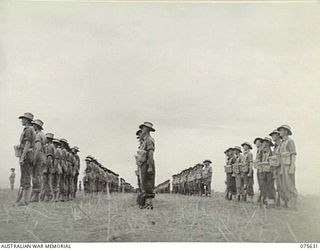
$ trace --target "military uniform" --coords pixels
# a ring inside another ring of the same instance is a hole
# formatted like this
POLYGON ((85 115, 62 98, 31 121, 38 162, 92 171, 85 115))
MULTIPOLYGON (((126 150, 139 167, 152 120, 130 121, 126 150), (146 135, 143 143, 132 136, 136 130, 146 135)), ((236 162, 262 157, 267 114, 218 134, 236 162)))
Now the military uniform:
POLYGON ((242 153, 242 151, 240 147, 236 146, 234 149, 235 152, 239 152, 237 153, 235 153, 234 158, 235 159, 233 165, 233 174, 235 178, 236 184, 236 190, 237 200, 240 201, 240 198, 244 193, 243 183, 241 177, 241 170, 243 159, 242 159, 243 157, 241 153, 242 153))
POLYGON ((235 178, 233 175, 233 166, 235 158, 234 157, 232 151, 234 149, 230 148, 225 151, 225 154, 227 154, 226 161, 225 169, 226 177, 226 184, 227 188, 226 193, 226 199, 231 200, 232 200, 232 195, 236 195, 235 178))
POLYGON ((35 145, 34 157, 32 173, 32 188, 31 201, 34 202, 38 202, 42 186, 42 172, 45 167, 46 162, 44 148, 45 148, 46 138, 44 134, 41 130, 42 130, 43 122, 40 120, 35 120, 32 122, 33 126, 38 126, 38 129, 36 130, 35 145))
POLYGON ((55 172, 54 166, 55 154, 55 148, 52 141, 54 135, 50 133, 48 133, 47 135, 46 133, 47 142, 44 148, 44 149, 46 160, 44 167, 42 171, 43 188, 42 192, 47 201, 51 200, 53 196, 52 179, 53 175, 55 172))
MULTIPOLYGON (((26 123, 22 133, 20 137, 20 144, 18 147, 20 153, 18 154, 20 166, 21 173, 20 182, 20 186, 17 199, 17 202, 20 202, 23 197, 23 201, 19 204, 23 205, 27 205, 29 200, 30 191, 31 185, 31 179, 33 160, 33 151, 35 140, 35 131, 31 124, 32 123, 26 123)), ((19 117, 19 119, 27 119, 31 122, 33 119, 33 115, 30 113, 25 113, 24 115, 19 117)))
POLYGON ((264 138, 263 141, 267 143, 263 148, 262 151, 262 160, 260 164, 260 176, 261 194, 262 198, 261 205, 268 199, 267 205, 274 205, 275 196, 275 192, 273 174, 272 169, 270 163, 270 158, 272 155, 272 151, 270 147, 273 146, 272 140, 268 138, 264 138))
POLYGON ((280 131, 284 129, 288 131, 288 134, 284 136, 279 151, 281 159, 281 181, 283 189, 283 193, 286 203, 291 200, 293 201, 293 206, 295 209, 298 192, 295 185, 295 170, 296 172, 295 158, 297 154, 295 144, 295 142, 288 136, 292 134, 291 127, 287 125, 283 125, 277 129, 280 131))
POLYGON ((260 173, 260 169, 259 164, 262 160, 262 145, 260 145, 263 140, 262 138, 258 137, 254 140, 254 143, 256 146, 257 147, 256 156, 254 163, 254 167, 256 168, 257 172, 257 178, 259 190, 260 193, 259 194, 258 202, 262 201, 261 200, 261 190, 260 173), (259 145, 257 144, 259 140, 259 145))
POLYGON ((248 197, 250 202, 252 201, 254 193, 253 186, 254 182, 253 181, 253 154, 249 150, 253 148, 249 142, 246 142, 241 145, 245 148, 245 144, 246 145, 248 149, 244 149, 242 161, 242 165, 240 170, 241 174, 241 179, 243 187, 243 200, 247 201, 247 195, 248 197))
POLYGON ((62 154, 60 146, 60 141, 56 139, 54 139, 55 151, 54 162, 54 166, 52 172, 52 185, 53 195, 53 199, 56 203, 58 201, 58 197, 60 192, 60 181, 62 173, 63 173, 61 165, 61 154, 62 154))
POLYGON ((206 160, 202 163, 204 164, 204 168, 202 173, 202 177, 205 189, 205 194, 206 196, 210 196, 211 194, 211 190, 212 172, 212 168, 210 164, 213 163, 209 160, 206 160))
POLYGON ((60 197, 62 202, 64 202, 66 200, 67 196, 67 192, 68 190, 66 185, 67 183, 67 173, 68 169, 67 156, 67 151, 66 147, 68 147, 68 143, 66 139, 62 139, 60 140, 61 144, 61 164, 62 172, 60 180, 60 197))
POLYGON ((73 171, 74 179, 74 193, 73 195, 75 199, 76 195, 78 184, 78 179, 80 171, 80 158, 78 154, 76 153, 79 152, 79 148, 75 146, 74 148, 73 146, 74 162, 74 167, 73 171))

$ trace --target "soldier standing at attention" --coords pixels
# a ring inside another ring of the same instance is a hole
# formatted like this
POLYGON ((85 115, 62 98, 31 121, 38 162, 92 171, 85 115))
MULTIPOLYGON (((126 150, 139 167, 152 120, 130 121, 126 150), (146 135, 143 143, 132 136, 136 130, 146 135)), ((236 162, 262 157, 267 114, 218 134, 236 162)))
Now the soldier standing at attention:
POLYGON ((281 125, 278 129, 282 138, 282 142, 279 150, 281 159, 282 186, 285 200, 285 207, 287 207, 289 201, 292 201, 292 208, 296 209, 296 205, 298 194, 295 184, 296 158, 297 153, 296 150, 295 143, 292 138, 288 137, 293 134, 292 133, 291 127, 287 125, 281 125))
POLYGON ((61 147, 61 164, 62 172, 60 180, 60 201, 63 202, 66 200, 67 192, 67 186, 66 188, 67 179, 66 181, 67 175, 68 166, 67 161, 67 153, 68 141, 65 139, 60 139, 61 147))
POLYGON ((58 139, 54 139, 53 142, 53 143, 55 147, 54 166, 52 173, 52 183, 53 197, 53 201, 57 202, 58 200, 59 195, 60 191, 60 181, 62 173, 61 160, 61 154, 62 154, 60 146, 60 142, 58 139))
POLYGON ((249 202, 253 202, 253 194, 254 196, 253 186, 254 182, 253 181, 253 154, 249 151, 253 148, 249 142, 245 142, 241 145, 243 148, 243 163, 241 171, 242 179, 244 183, 244 200, 249 202), (248 200, 247 200, 247 196, 248 196, 248 200))
POLYGON ((51 133, 47 133, 46 136, 47 142, 45 146, 45 151, 44 149, 46 160, 45 166, 42 171, 43 191, 42 189, 43 195, 43 200, 48 201, 52 200, 53 195, 52 186, 52 177, 54 173, 54 168, 55 152, 55 148, 53 144, 53 139, 54 135, 51 133))
POLYGON ((19 206, 23 206, 28 205, 29 198, 30 194, 31 182, 31 178, 33 159, 33 150, 35 139, 35 133, 34 129, 32 125, 33 115, 30 113, 26 113, 19 117, 24 128, 20 138, 19 153, 18 158, 19 156, 19 161, 21 173, 20 184, 20 189, 18 193, 17 201, 19 206))
POLYGON ((243 192, 243 187, 241 179, 241 171, 240 171, 243 160, 242 159, 242 151, 240 147, 239 146, 235 146, 233 149, 234 153, 234 158, 235 160, 233 164, 233 173, 235 176, 236 185, 236 189, 237 201, 240 201, 240 198, 244 191, 243 192))
POLYGON ((267 137, 266 136, 263 140, 262 161, 261 159, 260 168, 261 173, 260 177, 261 187, 262 201, 260 201, 260 206, 261 208, 264 203, 268 207, 274 207, 275 201, 275 190, 274 185, 273 172, 271 171, 270 158, 272 156, 272 152, 271 147, 273 146, 272 139, 267 137))
POLYGON ((275 181, 276 189, 276 207, 280 207, 281 203, 281 199, 285 200, 283 192, 282 184, 281 179, 281 166, 280 151, 281 139, 279 130, 275 130, 268 135, 271 136, 274 143, 273 154, 273 155, 270 159, 270 164, 272 168, 273 173, 273 177, 275 181))
POLYGON ((73 171, 74 191, 73 197, 76 198, 76 194, 78 185, 78 178, 80 170, 80 158, 78 154, 79 150, 80 149, 76 146, 75 145, 72 149, 72 151, 74 158, 74 167, 73 171))
POLYGON ((11 173, 9 177, 10 184, 10 188, 12 192, 14 190, 15 176, 16 176, 15 173, 15 169, 13 168, 11 168, 11 173))
POLYGON ((255 137, 254 143, 257 149, 256 153, 255 166, 257 170, 257 178, 259 190, 259 196, 257 202, 260 203, 261 201, 261 191, 260 174, 260 169, 258 165, 258 163, 262 161, 262 149, 263 149, 262 145, 263 139, 259 137, 257 137, 256 139, 255 137))
POLYGON ((44 149, 46 141, 46 138, 43 132, 42 133, 43 127, 43 123, 41 120, 37 119, 32 122, 32 124, 34 128, 36 133, 34 151, 33 167, 32 176, 32 187, 31 202, 39 202, 40 195, 42 184, 42 172, 45 166, 45 156, 44 149))
POLYGON ((155 132, 155 129, 153 128, 153 124, 149 122, 144 122, 144 123, 139 126, 139 127, 142 131, 141 135, 143 140, 139 149, 145 151, 146 153, 146 158, 144 162, 141 166, 141 180, 143 188, 142 192, 146 193, 145 194, 145 204, 144 208, 151 209, 153 209, 153 204, 152 200, 155 196, 154 192, 155 180, 155 164, 154 160, 155 142, 153 138, 151 137, 150 132, 155 132))
POLYGON ((202 175, 203 177, 203 181, 205 185, 205 196, 211 196, 211 189, 212 173, 212 169, 211 164, 213 163, 209 160, 205 160, 204 162, 203 160, 204 167, 202 175))
POLYGON ((235 180, 233 176, 232 178, 233 172, 233 166, 232 168, 234 156, 233 154, 233 150, 232 148, 228 148, 224 153, 226 154, 226 163, 225 167, 226 177, 226 187, 227 185, 226 197, 224 197, 228 200, 232 200, 232 195, 233 195, 237 194, 234 191, 235 184, 235 180))

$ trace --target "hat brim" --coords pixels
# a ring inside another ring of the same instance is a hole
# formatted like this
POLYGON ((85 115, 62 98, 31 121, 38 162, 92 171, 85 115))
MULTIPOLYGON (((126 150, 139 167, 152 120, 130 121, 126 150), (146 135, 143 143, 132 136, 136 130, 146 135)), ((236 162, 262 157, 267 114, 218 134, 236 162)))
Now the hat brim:
POLYGON ((292 131, 289 129, 285 127, 281 126, 282 127, 277 128, 277 130, 283 129, 287 130, 289 135, 292 135, 292 131))
POLYGON ((23 116, 19 116, 19 119, 23 119, 24 118, 30 120, 28 121, 33 121, 33 119, 28 118, 30 117, 23 116))
POLYGON ((272 142, 268 140, 263 140, 264 143, 266 141, 267 142, 272 146, 274 146, 273 142, 272 142))
POLYGON ((258 137, 254 139, 254 143, 255 145, 256 141, 261 140, 259 141, 263 141, 263 138, 258 137))
POLYGON ((155 129, 144 124, 142 124, 138 127, 141 129, 144 127, 147 127, 150 131, 155 132, 155 129))
POLYGON ((39 127, 41 131, 42 129, 43 131, 43 127, 36 123, 32 123, 32 125, 35 125, 39 127))
POLYGON ((12 170, 16 170, 13 168, 9 169, 12 170))
POLYGON ((212 164, 213 163, 209 160, 207 160, 202 163, 208 163, 212 164))
POLYGON ((241 154, 242 152, 242 150, 237 148, 233 148, 232 150, 236 150, 240 152, 241 154))
POLYGON ((275 134, 278 134, 280 137, 280 133, 278 132, 272 132, 268 135, 271 136, 275 134))
POLYGON ((246 145, 251 149, 252 149, 252 146, 246 143, 241 144, 242 148, 245 144, 246 145))

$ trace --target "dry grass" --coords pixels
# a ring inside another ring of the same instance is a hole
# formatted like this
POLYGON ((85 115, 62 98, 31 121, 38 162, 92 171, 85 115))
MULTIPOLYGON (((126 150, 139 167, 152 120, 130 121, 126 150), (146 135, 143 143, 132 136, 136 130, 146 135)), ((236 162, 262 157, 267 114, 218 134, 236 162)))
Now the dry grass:
POLYGON ((248 242, 316 242, 320 240, 320 199, 313 197, 300 197, 298 211, 269 209, 259 209, 258 205, 225 201, 222 194, 216 194, 211 198, 164 194, 158 195, 154 201, 155 210, 140 210, 135 205, 135 194, 120 194, 84 196, 80 193, 78 199, 72 202, 58 203, 43 203, 31 204, 27 207, 18 207, 14 206, 15 194, 5 190, 0 190, 1 205, 0 210, 0 242, 71 242, 140 241, 166 241, 170 242, 181 241, 248 242))

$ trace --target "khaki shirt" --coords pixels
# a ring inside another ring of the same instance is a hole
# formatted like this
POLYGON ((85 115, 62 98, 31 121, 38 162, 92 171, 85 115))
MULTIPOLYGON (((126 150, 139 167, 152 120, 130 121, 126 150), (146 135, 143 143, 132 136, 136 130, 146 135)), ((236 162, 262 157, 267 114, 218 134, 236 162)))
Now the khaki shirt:
POLYGON ((29 147, 33 148, 34 146, 36 134, 34 129, 33 126, 26 126, 23 130, 23 131, 20 137, 20 147, 23 151, 26 142, 29 141, 31 146, 29 147))

